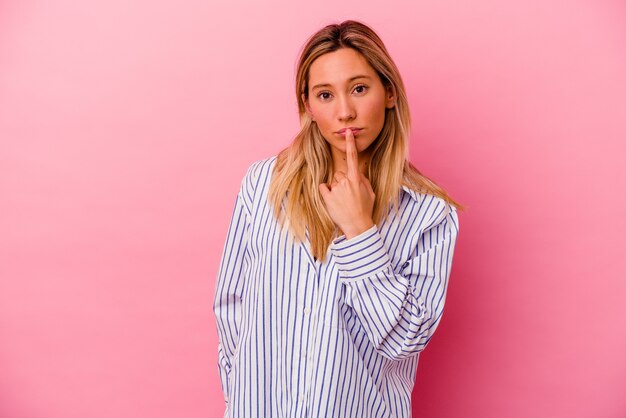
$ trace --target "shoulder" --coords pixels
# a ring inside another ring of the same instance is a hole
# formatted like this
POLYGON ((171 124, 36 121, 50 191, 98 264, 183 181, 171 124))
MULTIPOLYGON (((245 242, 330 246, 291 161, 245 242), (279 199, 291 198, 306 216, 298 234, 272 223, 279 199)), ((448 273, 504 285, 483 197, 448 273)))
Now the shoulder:
POLYGON ((251 180, 259 179, 261 177, 266 176, 269 172, 270 174, 278 155, 273 155, 271 156, 262 158, 254 161, 248 165, 247 171, 245 177, 251 180))
POLYGON ((404 194, 408 195, 410 199, 405 207, 406 209, 410 209, 415 212, 417 218, 421 218, 422 222, 418 222, 424 231, 440 224, 449 222, 455 226, 455 229, 458 229, 458 217, 456 207, 448 202, 444 199, 437 196, 417 191, 412 189, 405 185, 401 186, 404 194))
POLYGON ((251 203, 256 190, 268 183, 267 181, 271 175, 272 169, 277 157, 277 155, 270 156, 255 160, 249 163, 244 176, 241 182, 241 191, 248 199, 251 203))

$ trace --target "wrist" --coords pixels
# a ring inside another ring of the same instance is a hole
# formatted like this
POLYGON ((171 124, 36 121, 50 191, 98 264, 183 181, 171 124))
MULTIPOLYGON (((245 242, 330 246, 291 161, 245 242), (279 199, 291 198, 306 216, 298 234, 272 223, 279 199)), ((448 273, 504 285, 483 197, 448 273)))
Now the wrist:
POLYGON ((368 219, 358 223, 353 228, 347 229, 344 233, 346 239, 350 239, 359 235, 373 227, 375 225, 372 219, 368 219))

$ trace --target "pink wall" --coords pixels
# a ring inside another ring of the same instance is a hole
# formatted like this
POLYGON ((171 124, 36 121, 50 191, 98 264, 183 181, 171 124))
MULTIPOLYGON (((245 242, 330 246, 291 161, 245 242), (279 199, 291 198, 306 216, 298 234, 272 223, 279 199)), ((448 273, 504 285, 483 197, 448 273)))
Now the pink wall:
POLYGON ((412 160, 470 208, 460 215, 461 228, 443 322, 421 359, 413 398, 415 417, 515 418, 520 417, 614 418, 626 416, 626 306, 625 260, 626 6, 622 1, 398 1, 393 9, 376 1, 316 2, 313 8, 289 1, 267 3, 134 1, 82 2, 32 0, 0 2, 0 418, 124 418, 219 417, 224 412, 217 370, 216 328, 211 308, 217 266, 237 188, 248 164, 274 154, 290 142, 298 127, 293 85, 296 56, 306 37, 325 24, 351 18, 369 23, 382 36, 404 77, 413 111, 412 160))

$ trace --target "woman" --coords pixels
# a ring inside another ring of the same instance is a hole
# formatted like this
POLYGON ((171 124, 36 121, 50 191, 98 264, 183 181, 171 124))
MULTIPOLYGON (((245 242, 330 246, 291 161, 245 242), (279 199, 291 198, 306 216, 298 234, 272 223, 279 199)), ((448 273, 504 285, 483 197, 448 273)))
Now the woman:
POLYGON ((220 380, 227 406, 226 417, 411 417, 411 394, 420 352, 425 348, 441 320, 458 228, 457 209, 463 209, 445 191, 423 175, 407 160, 411 116, 401 76, 379 37, 368 26, 352 20, 323 28, 307 41, 297 67, 296 90, 302 129, 291 144, 277 155, 251 163, 242 181, 233 212, 219 269, 213 309, 217 319, 220 380))

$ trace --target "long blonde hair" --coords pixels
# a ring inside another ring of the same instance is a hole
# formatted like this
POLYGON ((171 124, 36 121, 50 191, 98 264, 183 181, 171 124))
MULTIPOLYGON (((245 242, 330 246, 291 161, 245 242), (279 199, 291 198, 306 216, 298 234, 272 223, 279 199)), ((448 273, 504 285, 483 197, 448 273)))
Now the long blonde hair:
POLYGON ((307 229, 313 255, 323 262, 330 242, 337 236, 338 229, 329 214, 319 191, 318 184, 330 182, 334 175, 330 147, 315 123, 307 113, 301 95, 309 97, 309 72, 311 64, 321 55, 343 48, 352 48, 361 54, 376 71, 385 87, 391 86, 395 96, 395 106, 386 110, 384 125, 377 139, 371 144, 372 150, 367 176, 376 195, 372 219, 378 226, 390 208, 398 209, 400 193, 402 185, 418 192, 432 194, 445 200, 462 211, 464 207, 450 197, 445 190, 424 175, 408 161, 408 141, 411 127, 410 112, 403 82, 396 66, 378 35, 363 23, 348 19, 340 24, 328 25, 311 36, 302 49, 298 63, 296 77, 296 95, 298 103, 301 129, 290 145, 282 150, 277 156, 267 197, 280 224, 284 224, 284 215, 281 210, 283 199, 288 198, 284 209, 289 220, 289 229, 297 239, 303 241, 307 229))

